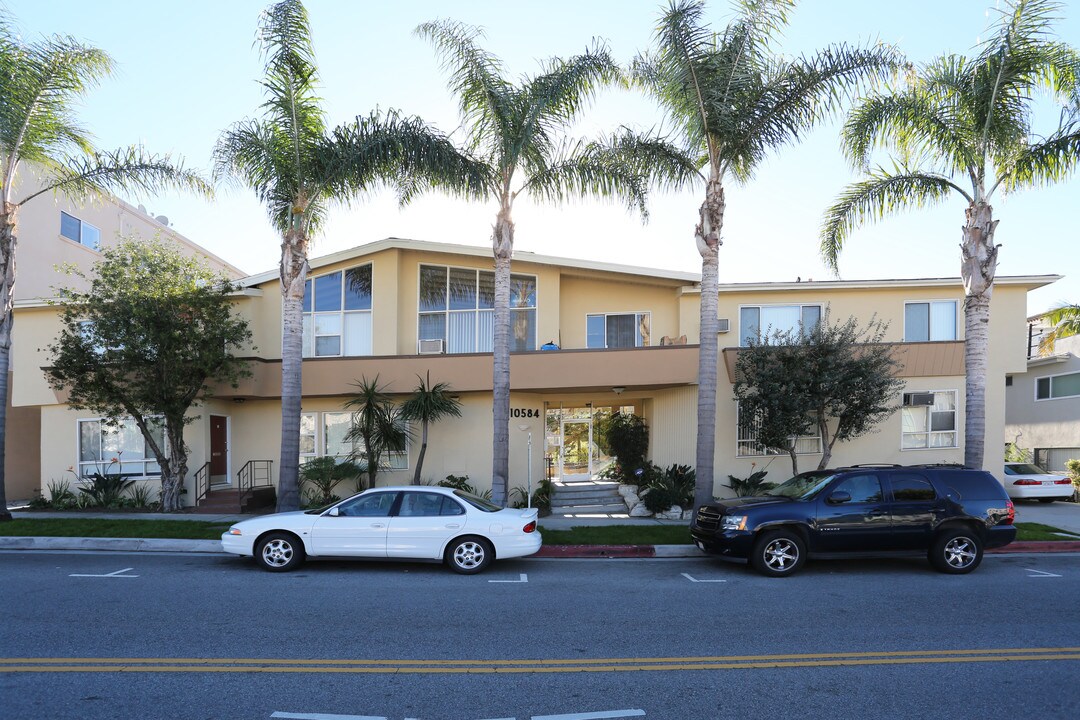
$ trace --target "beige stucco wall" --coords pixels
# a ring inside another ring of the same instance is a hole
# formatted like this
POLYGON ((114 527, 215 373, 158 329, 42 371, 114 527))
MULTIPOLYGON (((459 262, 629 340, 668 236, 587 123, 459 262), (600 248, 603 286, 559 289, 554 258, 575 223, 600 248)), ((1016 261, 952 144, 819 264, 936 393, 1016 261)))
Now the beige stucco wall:
POLYGON ((587 348, 587 314, 647 312, 651 314, 650 345, 659 345, 662 337, 667 336, 676 338, 680 335, 679 326, 678 300, 674 287, 657 285, 639 281, 635 282, 628 279, 572 277, 564 277, 561 284, 562 292, 559 314, 561 347, 565 349, 587 348))

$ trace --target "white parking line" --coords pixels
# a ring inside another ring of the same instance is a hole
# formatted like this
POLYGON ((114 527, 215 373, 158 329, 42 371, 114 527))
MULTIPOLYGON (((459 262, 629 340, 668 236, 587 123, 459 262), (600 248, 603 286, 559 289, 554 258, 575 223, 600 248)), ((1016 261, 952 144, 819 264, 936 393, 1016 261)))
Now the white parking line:
POLYGON ((526 583, 528 582, 526 573, 521 573, 518 580, 489 580, 488 583, 526 583))
POLYGON ((367 716, 313 713, 297 713, 275 712, 271 715, 271 718, 282 718, 290 720, 388 720, 388 718, 381 716, 367 716))
POLYGON ((1061 575, 1033 569, 1025 568, 1029 572, 1037 574, 1027 576, 1030 578, 1041 578, 1048 577, 1059 578, 1063 576, 1061 575))
POLYGON ((727 581, 723 579, 699 580, 687 573, 682 573, 680 574, 691 582, 696 583, 722 583, 727 581))
POLYGON ((107 574, 69 574, 69 577, 78 577, 121 578, 136 578, 140 576, 136 575, 124 575, 123 573, 133 570, 133 568, 127 568, 107 574))
POLYGON ((579 713, 558 715, 538 716, 533 716, 532 720, 604 720, 618 718, 641 717, 646 714, 643 710, 637 709, 622 710, 587 713, 579 713))

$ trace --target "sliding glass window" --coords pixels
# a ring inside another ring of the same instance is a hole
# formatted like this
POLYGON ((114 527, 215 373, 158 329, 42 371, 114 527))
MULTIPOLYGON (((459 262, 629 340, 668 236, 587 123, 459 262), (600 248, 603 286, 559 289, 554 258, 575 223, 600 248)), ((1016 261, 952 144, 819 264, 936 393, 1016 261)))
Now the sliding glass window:
POLYGON ((365 356, 373 354, 372 339, 372 265, 369 264, 315 277, 307 281, 303 303, 304 323, 303 357, 365 356))
MULTIPOLYGON (((418 341, 421 352, 472 353, 486 353, 493 351, 495 282, 493 271, 421 264, 419 283, 418 341)), ((511 278, 511 314, 510 339, 512 351, 536 350, 536 277, 514 274, 511 278)))

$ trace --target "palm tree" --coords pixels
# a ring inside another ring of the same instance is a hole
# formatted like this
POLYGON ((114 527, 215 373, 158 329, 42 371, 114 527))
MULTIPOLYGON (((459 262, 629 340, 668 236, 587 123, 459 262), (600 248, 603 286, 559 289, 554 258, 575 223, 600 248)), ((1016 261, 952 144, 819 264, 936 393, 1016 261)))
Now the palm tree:
POLYGON ((1043 319, 1050 325, 1050 329, 1043 334, 1040 340, 1039 347, 1040 354, 1047 355, 1054 353, 1055 341, 1080 334, 1080 305, 1074 305, 1065 304, 1051 310, 1043 315, 1043 319))
POLYGON ((719 251, 725 208, 725 183, 729 178, 746 183, 771 150, 796 142, 817 123, 837 110, 848 94, 863 83, 883 76, 898 63, 894 50, 883 46, 861 49, 841 45, 829 47, 812 56, 788 60, 772 53, 771 42, 786 24, 793 0, 741 0, 735 3, 739 13, 723 30, 715 31, 704 22, 705 6, 703 0, 673 0, 661 17, 654 33, 652 50, 634 60, 633 79, 661 105, 676 128, 688 154, 698 159, 705 181, 705 195, 695 232, 697 248, 702 257, 695 502, 699 506, 713 497, 718 349, 717 334, 719 251))
POLYGON ((629 159, 605 143, 572 141, 563 137, 601 87, 619 80, 621 73, 604 45, 596 43, 583 54, 567 59, 552 59, 543 64, 540 74, 522 77, 517 84, 509 80, 500 60, 477 45, 484 33, 478 28, 447 20, 421 24, 415 33, 431 42, 450 75, 449 88, 457 97, 467 136, 467 146, 486 166, 490 179, 484 194, 499 204, 491 237, 495 269, 493 364, 493 447, 492 502, 506 505, 509 459, 510 345, 510 273, 515 227, 512 216, 514 201, 524 193, 539 201, 557 204, 575 195, 618 199, 645 215, 645 181, 629 159))
POLYGON ((353 385, 358 389, 355 397, 347 402, 345 407, 354 410, 351 429, 346 433, 345 440, 355 445, 359 440, 363 448, 355 451, 349 457, 366 467, 368 478, 368 489, 375 487, 377 475, 381 465, 383 455, 390 452, 400 452, 406 450, 409 434, 406 419, 401 408, 396 407, 377 376, 372 380, 362 379, 353 385))
POLYGON ((982 469, 985 438, 985 394, 989 349, 989 308, 999 255, 994 236, 998 221, 993 219, 990 202, 999 188, 1003 193, 1063 180, 1080 159, 1080 126, 1066 114, 1055 131, 1043 139, 1031 130, 1034 97, 1041 89, 1066 103, 1080 94, 1080 54, 1048 34, 1059 6, 1047 0, 1009 1, 991 33, 973 57, 945 55, 922 67, 906 86, 869 96, 850 114, 843 131, 843 144, 849 160, 866 173, 866 178, 847 187, 826 214, 821 241, 822 254, 835 270, 844 243, 857 226, 903 209, 939 204, 956 192, 966 204, 961 246, 961 274, 965 290, 965 465, 982 469), (870 167, 871 156, 878 149, 891 151, 895 159, 891 167, 870 167))
POLYGON ((421 472, 427 448, 429 424, 445 417, 461 417, 461 402, 449 394, 451 388, 446 382, 440 382, 432 385, 430 381, 430 371, 425 379, 418 376, 419 384, 401 406, 401 413, 406 420, 420 421, 421 425, 421 446, 413 478, 413 485, 420 485, 421 472))
POLYGON ((217 175, 234 177, 251 187, 266 206, 271 222, 282 236, 280 278, 283 300, 282 355, 282 420, 278 510, 295 510, 299 502, 297 487, 301 398, 302 307, 310 241, 324 221, 329 205, 335 201, 344 203, 383 184, 395 184, 402 204, 429 186, 473 192, 487 186, 483 169, 458 151, 448 139, 416 118, 405 118, 396 112, 374 113, 328 131, 324 112, 316 93, 318 77, 307 13, 300 0, 285 0, 268 8, 261 18, 259 36, 265 60, 263 117, 239 122, 223 133, 215 150, 217 175))
POLYGON ((13 291, 16 278, 17 231, 20 209, 42 195, 59 193, 79 201, 96 194, 120 191, 142 191, 150 195, 172 188, 191 190, 209 196, 212 190, 197 174, 184 169, 182 163, 171 161, 167 155, 155 156, 136 146, 105 152, 95 150, 90 135, 78 123, 74 111, 81 98, 112 71, 112 61, 105 52, 59 35, 24 43, 8 16, 0 9, 0 124, 0 191, 3 197, 0 212, 0 521, 12 519, 7 511, 4 484, 4 447, 12 326, 13 291), (27 182, 22 195, 15 195, 23 167, 33 164, 37 182, 27 182))

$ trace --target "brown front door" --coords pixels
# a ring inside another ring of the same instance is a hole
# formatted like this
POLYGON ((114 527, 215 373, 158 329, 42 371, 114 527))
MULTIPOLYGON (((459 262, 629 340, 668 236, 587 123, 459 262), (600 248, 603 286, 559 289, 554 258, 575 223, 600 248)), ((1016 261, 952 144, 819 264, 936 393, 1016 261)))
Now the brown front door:
POLYGON ((211 427, 210 448, 210 476, 216 479, 220 476, 219 482, 228 482, 228 449, 227 445, 228 437, 228 417, 211 415, 210 420, 211 427))

